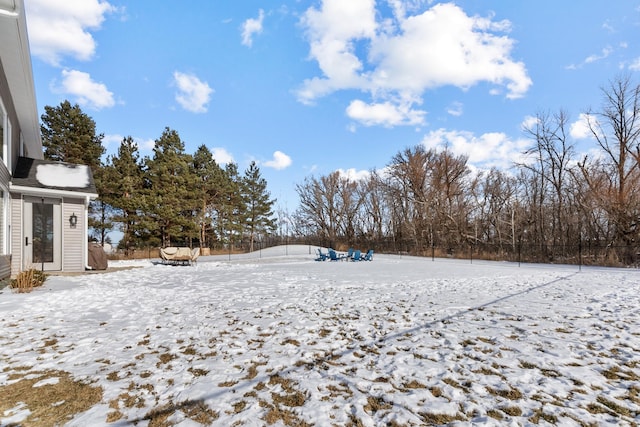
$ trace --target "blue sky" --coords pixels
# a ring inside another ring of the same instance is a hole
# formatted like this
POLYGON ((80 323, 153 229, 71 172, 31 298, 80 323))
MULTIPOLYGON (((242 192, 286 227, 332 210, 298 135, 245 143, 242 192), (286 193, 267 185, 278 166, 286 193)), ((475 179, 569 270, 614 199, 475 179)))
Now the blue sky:
POLYGON ((397 151, 422 143, 432 147, 448 145, 456 154, 467 154, 474 168, 508 167, 530 143, 521 127, 539 112, 568 112, 574 142, 585 151, 594 145, 581 126, 582 113, 601 106, 602 88, 622 73, 630 73, 635 82, 640 66, 640 1, 488 1, 472 0, 440 3, 420 0, 228 1, 169 2, 153 0, 25 0, 39 114, 43 114, 45 105, 57 106, 66 99, 81 106, 95 121, 109 153, 114 153, 124 136, 133 136, 143 156, 150 155, 153 142, 167 126, 179 132, 189 154, 205 143, 221 164, 234 160, 242 171, 256 160, 280 209, 294 210, 298 204, 295 186, 310 176, 322 176, 337 170, 354 177, 385 167, 397 151))

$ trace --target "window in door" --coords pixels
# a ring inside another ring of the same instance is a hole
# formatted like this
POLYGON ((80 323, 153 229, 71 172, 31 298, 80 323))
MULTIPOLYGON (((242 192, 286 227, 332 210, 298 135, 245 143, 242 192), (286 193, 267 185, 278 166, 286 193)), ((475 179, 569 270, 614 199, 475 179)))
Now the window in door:
POLYGON ((54 261, 54 227, 53 204, 41 203, 33 203, 32 223, 33 237, 33 247, 32 258, 34 263, 50 263, 54 261))

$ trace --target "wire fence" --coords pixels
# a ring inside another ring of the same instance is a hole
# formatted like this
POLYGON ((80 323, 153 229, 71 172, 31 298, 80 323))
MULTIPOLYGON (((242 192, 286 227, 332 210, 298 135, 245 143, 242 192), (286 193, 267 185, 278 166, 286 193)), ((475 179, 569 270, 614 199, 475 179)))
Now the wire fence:
MULTIPOLYGON (((201 255, 241 254, 268 248, 274 246, 299 244, 330 248, 346 252, 350 248, 366 251, 372 249, 377 253, 418 256, 434 258, 447 258, 488 260, 527 263, 565 264, 640 268, 640 245, 608 245, 601 242, 584 241, 570 245, 548 244, 535 244, 524 242, 517 242, 513 244, 490 244, 486 243, 451 245, 444 246, 408 240, 380 239, 376 240, 364 239, 355 239, 351 241, 333 241, 311 237, 296 238, 275 236, 251 242, 247 240, 233 242, 229 244, 219 244, 201 251, 201 255)), ((110 259, 150 259, 159 258, 159 248, 151 247, 126 251, 115 251, 108 255, 110 259)))

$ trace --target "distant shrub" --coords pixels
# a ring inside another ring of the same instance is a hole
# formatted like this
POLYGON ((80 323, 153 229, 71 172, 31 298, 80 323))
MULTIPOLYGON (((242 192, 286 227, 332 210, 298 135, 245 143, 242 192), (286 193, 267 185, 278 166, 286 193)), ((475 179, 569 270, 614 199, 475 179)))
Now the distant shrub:
POLYGON ((21 272, 17 275, 15 279, 11 279, 10 288, 16 292, 21 293, 29 293, 36 287, 42 286, 47 279, 47 275, 41 271, 32 268, 21 272))

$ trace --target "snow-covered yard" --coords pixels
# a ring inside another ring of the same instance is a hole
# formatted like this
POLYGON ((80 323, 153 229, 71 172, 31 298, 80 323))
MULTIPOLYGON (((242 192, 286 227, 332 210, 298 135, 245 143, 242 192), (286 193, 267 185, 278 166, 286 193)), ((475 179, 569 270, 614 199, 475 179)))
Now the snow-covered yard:
POLYGON ((373 262, 313 262, 315 248, 290 245, 240 257, 202 257, 194 267, 173 267, 138 261, 139 268, 102 274, 50 277, 44 286, 27 295, 0 291, 0 425, 17 425, 130 426, 201 425, 238 426, 284 425, 295 426, 412 426, 453 423, 464 425, 632 425, 640 422, 640 272, 636 270, 551 266, 375 255, 373 262))

